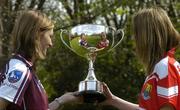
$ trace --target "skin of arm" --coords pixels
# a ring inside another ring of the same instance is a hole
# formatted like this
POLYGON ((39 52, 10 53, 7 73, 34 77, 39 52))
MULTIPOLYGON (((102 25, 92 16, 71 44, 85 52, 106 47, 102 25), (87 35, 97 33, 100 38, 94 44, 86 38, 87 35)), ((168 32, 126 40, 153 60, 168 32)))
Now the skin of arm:
MULTIPOLYGON (((55 110, 61 107, 62 107, 63 104, 68 103, 81 102, 84 100, 82 99, 84 98, 80 97, 74 95, 78 93, 76 92, 69 92, 65 94, 58 98, 57 98, 49 104, 49 109, 51 110, 55 110)), ((0 110, 5 110, 7 106, 9 103, 9 102, 2 98, 0 98, 0 110)))
POLYGON ((66 93, 60 97, 58 98, 57 98, 49 104, 49 109, 52 110, 57 110, 57 109, 62 107, 62 105, 64 105, 66 103, 76 103, 74 102, 78 103, 82 103, 83 102, 83 98, 80 96, 75 95, 78 93, 76 92, 69 92, 67 93, 66 93))
POLYGON ((139 110, 139 106, 138 105, 124 100, 112 94, 108 87, 105 83, 102 83, 103 88, 103 92, 106 97, 106 100, 100 104, 105 105, 110 105, 115 107, 119 109, 120 110, 139 110))
MULTIPOLYGON (((100 104, 105 105, 110 105, 115 107, 119 109, 120 110, 140 110, 139 105, 137 104, 132 103, 124 100, 112 94, 108 87, 105 83, 102 84, 103 88, 103 92, 107 99, 103 102, 100 104)), ((172 105, 166 104, 167 105, 163 105, 160 109, 161 110, 175 110, 172 105)))

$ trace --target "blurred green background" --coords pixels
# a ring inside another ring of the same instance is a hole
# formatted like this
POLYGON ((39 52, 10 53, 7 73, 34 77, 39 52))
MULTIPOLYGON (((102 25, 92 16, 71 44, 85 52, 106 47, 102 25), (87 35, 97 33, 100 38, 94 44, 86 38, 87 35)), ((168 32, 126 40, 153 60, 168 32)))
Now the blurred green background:
MULTIPOLYGON (((176 29, 180 31, 180 0, 0 0, 0 64, 2 65, 5 60, 10 56, 10 34, 12 30, 18 11, 31 9, 36 10, 40 10, 47 14, 51 19, 55 21, 55 30, 54 28, 55 36, 54 44, 53 48, 49 49, 47 59, 42 61, 39 61, 37 65, 37 72, 48 94, 49 98, 49 102, 60 96, 68 91, 77 91, 79 82, 85 79, 88 71, 88 64, 87 60, 82 57, 78 56, 61 43, 60 38, 60 29, 70 29, 74 26, 81 24, 89 23, 98 24, 115 27, 116 29, 123 28, 125 32, 125 37, 122 43, 116 48, 111 52, 103 56, 96 59, 94 66, 97 79, 106 83, 109 87, 112 93, 126 100, 136 103, 138 103, 138 94, 144 81, 145 77, 145 73, 143 67, 137 58, 135 51, 135 46, 132 33, 131 21, 133 14, 143 7, 159 6, 166 10, 172 21, 176 29)), ((61 110, 117 110, 116 108, 109 106, 101 106, 89 104, 67 104, 61 110)), ((180 60, 180 55, 179 49, 175 56, 179 62, 180 60)))

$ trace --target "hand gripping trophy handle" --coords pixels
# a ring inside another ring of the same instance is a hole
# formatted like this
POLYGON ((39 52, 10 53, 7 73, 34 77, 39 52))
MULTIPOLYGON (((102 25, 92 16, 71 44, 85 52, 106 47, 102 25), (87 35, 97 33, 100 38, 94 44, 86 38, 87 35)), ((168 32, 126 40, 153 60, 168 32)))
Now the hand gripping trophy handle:
POLYGON ((80 82, 78 87, 79 95, 82 95, 84 98, 84 102, 92 103, 96 102, 100 102, 106 99, 103 93, 102 84, 100 81, 98 81, 96 77, 94 72, 93 63, 98 55, 100 55, 106 53, 110 51, 116 47, 120 44, 124 36, 124 33, 122 29, 115 30, 113 27, 109 27, 101 25, 87 24, 83 24, 74 27, 69 31, 65 30, 61 30, 60 37, 63 44, 67 46, 67 47, 78 55, 84 57, 89 60, 89 65, 88 74, 85 80, 80 82), (121 33, 121 37, 120 39, 118 35, 120 33, 121 33), (67 34, 63 36, 63 33, 65 33, 67 34), (66 39, 63 38, 66 37, 66 39))

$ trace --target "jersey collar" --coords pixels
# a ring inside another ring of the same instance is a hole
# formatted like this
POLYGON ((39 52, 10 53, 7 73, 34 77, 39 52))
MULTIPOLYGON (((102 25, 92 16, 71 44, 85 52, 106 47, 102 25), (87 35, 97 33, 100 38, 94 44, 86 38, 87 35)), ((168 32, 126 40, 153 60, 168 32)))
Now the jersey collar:
POLYGON ((169 57, 173 57, 174 59, 174 53, 175 55, 176 48, 173 48, 171 49, 164 54, 164 57, 169 56, 169 57))

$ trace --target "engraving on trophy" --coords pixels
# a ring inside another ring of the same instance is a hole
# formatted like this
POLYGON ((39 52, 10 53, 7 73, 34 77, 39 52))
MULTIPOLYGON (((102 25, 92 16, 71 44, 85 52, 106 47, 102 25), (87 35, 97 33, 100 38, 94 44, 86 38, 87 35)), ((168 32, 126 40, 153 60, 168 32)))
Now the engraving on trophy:
POLYGON ((84 102, 90 102, 88 103, 99 102, 105 100, 105 96, 104 96, 101 84, 101 82, 97 80, 96 76, 95 76, 93 64, 95 61, 96 57, 100 56, 107 53, 119 45, 123 38, 124 34, 123 30, 121 29, 115 30, 114 28, 106 26, 101 25, 89 24, 84 24, 73 27, 70 31, 68 31, 62 30, 60 36, 62 41, 67 47, 78 55, 85 58, 89 61, 89 67, 87 76, 85 80, 80 82, 78 87, 79 95, 83 95, 84 99, 84 102), (119 36, 117 35, 122 34, 119 36), (64 33, 65 35, 62 34, 64 33), (67 39, 69 40, 64 40, 67 39))

